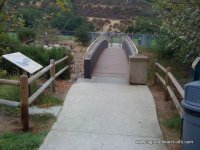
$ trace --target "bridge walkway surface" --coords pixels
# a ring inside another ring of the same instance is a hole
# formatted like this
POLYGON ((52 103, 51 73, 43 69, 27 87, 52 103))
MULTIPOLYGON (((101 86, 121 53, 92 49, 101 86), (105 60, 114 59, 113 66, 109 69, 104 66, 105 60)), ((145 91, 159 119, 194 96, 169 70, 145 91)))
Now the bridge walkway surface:
POLYGON ((128 80, 128 59, 123 49, 121 48, 117 45, 114 46, 106 49, 102 52, 102 53, 99 59, 93 72, 93 76, 108 77, 117 77, 124 78, 128 80))
POLYGON ((155 105, 153 97, 147 85, 129 85, 127 78, 128 65, 126 55, 122 53, 122 49, 118 47, 110 47, 112 48, 105 49, 102 54, 97 63, 92 79, 85 79, 81 78, 72 86, 67 95, 62 109, 56 122, 47 136, 43 144, 41 145, 40 150, 165 150, 167 149, 166 145, 160 144, 150 144, 153 140, 162 140, 163 138, 157 118, 155 105), (107 55, 113 55, 113 59, 108 59, 107 55), (145 140, 149 140, 149 144, 142 143, 147 141, 145 140))

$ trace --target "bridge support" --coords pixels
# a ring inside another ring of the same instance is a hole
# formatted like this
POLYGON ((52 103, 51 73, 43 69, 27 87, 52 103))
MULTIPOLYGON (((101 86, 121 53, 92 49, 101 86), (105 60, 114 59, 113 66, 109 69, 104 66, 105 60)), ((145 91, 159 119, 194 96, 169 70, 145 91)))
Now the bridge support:
POLYGON ((91 68, 91 59, 87 58, 85 58, 84 63, 84 78, 86 78, 90 79, 91 77, 91 71, 92 73, 91 68))
POLYGON ((130 56, 129 59, 129 80, 130 84, 147 84, 147 72, 148 62, 148 58, 147 56, 139 55, 133 55, 135 56, 130 56))

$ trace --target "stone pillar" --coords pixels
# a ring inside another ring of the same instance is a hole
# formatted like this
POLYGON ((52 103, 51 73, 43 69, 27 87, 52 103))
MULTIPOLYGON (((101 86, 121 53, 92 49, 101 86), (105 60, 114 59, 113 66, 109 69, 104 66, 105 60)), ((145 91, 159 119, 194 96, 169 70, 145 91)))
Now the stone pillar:
POLYGON ((147 56, 139 55, 133 55, 135 56, 130 56, 129 59, 129 83, 132 84, 147 84, 147 76, 148 58, 147 56))

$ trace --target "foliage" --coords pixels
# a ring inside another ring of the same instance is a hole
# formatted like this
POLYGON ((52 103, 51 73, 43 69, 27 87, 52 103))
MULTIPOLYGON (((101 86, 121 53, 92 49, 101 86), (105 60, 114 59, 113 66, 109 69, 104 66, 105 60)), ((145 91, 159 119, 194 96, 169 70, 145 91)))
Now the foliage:
POLYGON ((43 95, 42 95, 36 105, 39 107, 43 107, 41 108, 46 107, 58 106, 63 104, 63 101, 62 100, 58 98, 53 96, 43 95))
POLYGON ((69 31, 74 31, 78 29, 79 27, 83 25, 90 29, 92 32, 94 29, 94 28, 93 24, 92 24, 88 22, 87 21, 85 17, 69 13, 70 14, 61 14, 53 18, 51 22, 51 26, 58 29, 62 32, 69 31))
POLYGON ((3 105, 0 105, 0 109, 2 113, 6 114, 8 116, 12 115, 13 116, 19 116, 20 112, 20 109, 15 107, 3 105))
POLYGON ((168 127, 169 128, 173 129, 177 131, 180 131, 181 127, 181 120, 179 116, 177 116, 166 120, 164 123, 164 125, 168 127))
POLYGON ((150 33, 152 34, 157 32, 157 27, 159 24, 159 20, 154 18, 141 17, 137 17, 134 24, 130 26, 129 25, 125 31, 127 33, 150 33))
POLYGON ((17 36, 20 41, 27 44, 35 41, 36 35, 36 33, 31 29, 25 28, 27 29, 23 29, 17 32, 17 36))
POLYGON ((70 5, 70 0, 56 0, 57 3, 56 4, 65 12, 69 12, 70 10, 69 3, 70 5))
POLYGON ((18 101, 19 101, 20 94, 19 91, 19 87, 6 85, 0 85, 0 98, 7 100, 18 101))
MULTIPOLYGON (((44 48, 40 46, 37 46, 31 45, 29 46, 21 46, 16 48, 15 51, 20 52, 28 57, 32 59, 40 64, 45 67, 45 66, 49 65, 50 61, 50 59, 53 59, 58 60, 62 58, 67 55, 69 56, 68 60, 68 64, 71 64, 73 58, 72 57, 68 50, 65 48, 52 48, 51 50, 47 50, 44 48)), ((7 61, 3 59, 2 63, 0 63, 0 67, 5 70, 11 75, 17 74, 15 73, 21 74, 21 70, 17 67, 7 61)), ((57 68, 56 68, 58 72, 58 70, 63 68, 66 64, 67 63, 63 63, 59 65, 58 64, 57 68)), ((65 73, 60 76, 62 77, 69 77, 69 73, 67 74, 65 73)))
POLYGON ((0 78, 5 78, 7 75, 7 71, 5 70, 0 70, 0 78))
POLYGON ((200 26, 199 21, 200 23, 200 11, 199 6, 200 8, 200 2, 195 0, 191 0, 191 1, 184 0, 180 2, 174 2, 174 3, 169 0, 154 0, 154 9, 159 15, 160 18, 162 23, 160 27, 160 31, 158 39, 160 39, 160 43, 168 54, 169 55, 173 56, 179 61, 183 63, 190 63, 199 55, 200 49, 200 34, 199 30, 200 26))
POLYGON ((27 27, 32 28, 36 26, 37 20, 41 19, 42 15, 41 17, 42 11, 40 9, 36 8, 22 8, 18 10, 17 9, 17 13, 16 11, 18 17, 22 17, 24 20, 24 27, 27 27))
POLYGON ((83 17, 71 14, 67 15, 66 14, 62 14, 58 16, 53 19, 52 19, 51 23, 52 27, 58 28, 58 29, 62 31, 65 30, 70 31, 74 31, 84 23, 86 22, 85 18, 83 18, 83 17))
MULTIPOLYGON (((11 27, 7 24, 13 21, 12 20, 13 17, 8 15, 4 10, 5 9, 3 9, 6 2, 6 0, 1 0, 0 3, 0 56, 2 56, 4 54, 14 51, 14 47, 19 44, 17 40, 16 42, 16 39, 11 38, 7 33, 8 27, 11 27)), ((7 75, 7 71, 5 71, 1 66, 0 69, 1 67, 0 72, 0 78, 3 77, 5 77, 7 75)), ((0 57, 0 67, 2 63, 2 57, 0 57)))
POLYGON ((75 37, 78 42, 79 42, 83 45, 87 45, 90 41, 91 38, 89 33, 90 31, 89 27, 85 25, 81 25, 76 31, 75 33, 75 37))
POLYGON ((5 133, 0 135, 0 149, 2 150, 6 150, 10 149, 15 150, 21 149, 22 150, 33 149, 37 149, 42 143, 47 134, 46 132, 43 132, 41 133, 34 134, 30 133, 5 133))

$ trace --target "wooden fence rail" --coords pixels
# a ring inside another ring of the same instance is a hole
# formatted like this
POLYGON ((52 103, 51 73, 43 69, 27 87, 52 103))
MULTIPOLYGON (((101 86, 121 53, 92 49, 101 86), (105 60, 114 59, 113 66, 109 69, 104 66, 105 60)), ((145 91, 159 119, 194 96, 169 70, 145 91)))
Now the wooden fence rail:
POLYGON ((10 85, 15 86, 19 86, 20 88, 20 102, 15 102, 13 101, 0 99, 0 104, 17 107, 20 107, 21 109, 21 118, 22 130, 25 131, 29 130, 29 115, 28 108, 36 99, 45 89, 51 85, 51 91, 54 92, 55 92, 55 79, 59 76, 69 68, 68 64, 62 69, 56 73, 56 66, 61 63, 67 60, 68 56, 65 56, 65 57, 61 59, 56 61, 52 59, 51 61, 50 59, 50 65, 49 65, 38 72, 34 75, 29 78, 28 77, 27 75, 21 75, 19 81, 15 80, 0 79, 0 84, 10 85), (36 92, 31 95, 30 96, 29 89, 29 85, 46 73, 46 72, 50 71, 50 79, 47 80, 36 92))
POLYGON ((177 93, 181 96, 181 100, 184 96, 184 91, 180 84, 179 83, 175 78, 171 72, 171 67, 165 68, 156 61, 158 60, 155 60, 154 67, 155 71, 154 78, 154 83, 157 83, 157 81, 161 81, 159 82, 163 84, 162 85, 165 91, 165 100, 168 100, 170 96, 179 114, 181 119, 183 118, 183 108, 181 106, 179 101, 177 97, 177 93), (163 73, 166 76, 164 77, 163 78, 163 73))

